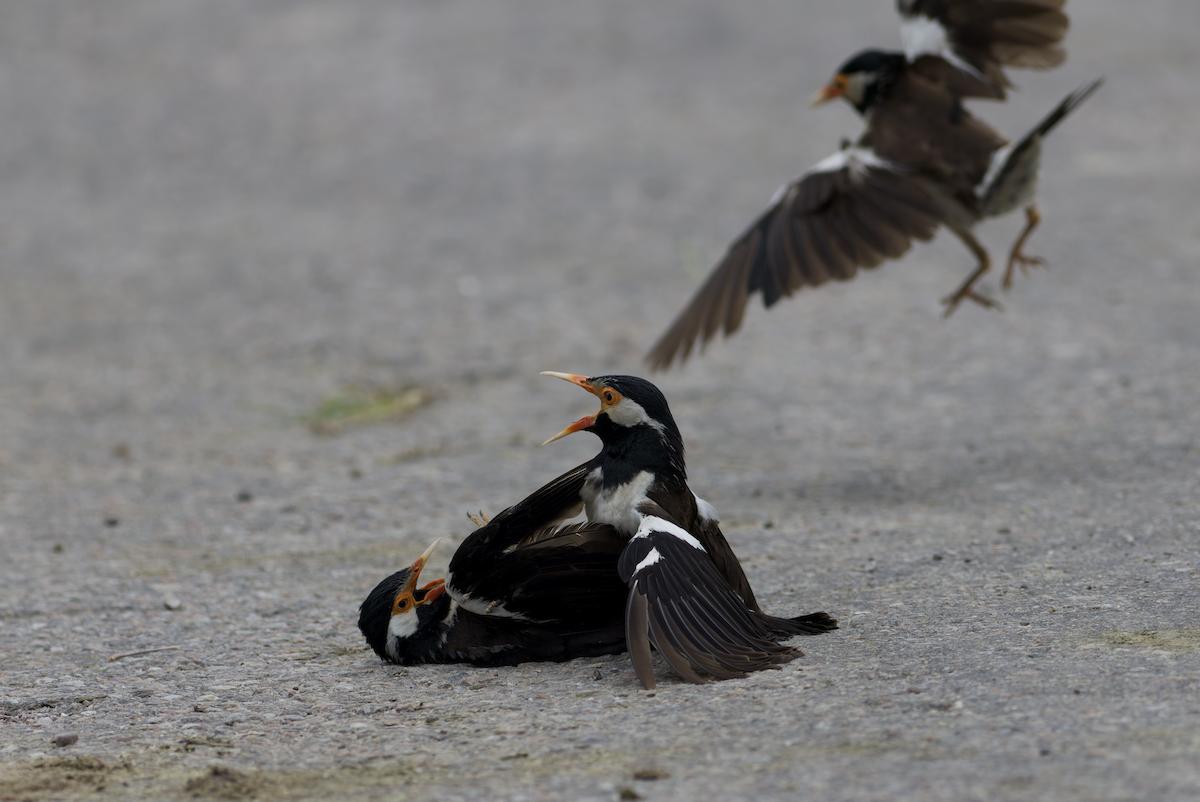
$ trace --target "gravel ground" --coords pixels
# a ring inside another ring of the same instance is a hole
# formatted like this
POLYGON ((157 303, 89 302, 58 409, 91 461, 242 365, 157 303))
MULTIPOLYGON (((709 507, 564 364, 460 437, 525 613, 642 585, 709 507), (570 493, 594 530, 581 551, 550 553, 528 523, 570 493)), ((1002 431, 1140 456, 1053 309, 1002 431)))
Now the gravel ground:
MULTIPOLYGON (((828 610, 843 629, 801 642, 808 655, 781 670, 709 686, 681 685, 663 668, 657 693, 641 691, 625 656, 503 669, 385 666, 364 646, 355 627, 358 604, 377 581, 447 535, 427 575, 437 576, 477 509, 495 512, 596 451, 594 437, 535 445, 595 406, 585 395, 537 371, 642 373, 640 357, 723 249, 780 183, 828 154, 860 125, 849 108, 808 109, 803 102, 854 49, 898 42, 890 2, 484 0, 236 3, 199 0, 0 2, 0 769, 0 799, 149 798, 380 799, 419 793, 439 799, 1181 800, 1200 797, 1200 324, 1198 5, 1189 0, 1071 2, 1070 60, 1051 74, 1021 73, 1009 104, 974 104, 978 113, 1015 136, 1069 91, 1100 74, 1109 83, 1048 141, 1041 198, 1044 223, 1029 245, 1052 265, 1018 281, 1001 314, 970 306, 943 323, 937 301, 966 275, 968 253, 949 235, 851 283, 800 294, 660 382, 688 442, 693 487, 716 505, 765 607, 780 614, 828 610)), ((1000 253, 1021 225, 1019 215, 983 226, 982 238, 1000 253)))

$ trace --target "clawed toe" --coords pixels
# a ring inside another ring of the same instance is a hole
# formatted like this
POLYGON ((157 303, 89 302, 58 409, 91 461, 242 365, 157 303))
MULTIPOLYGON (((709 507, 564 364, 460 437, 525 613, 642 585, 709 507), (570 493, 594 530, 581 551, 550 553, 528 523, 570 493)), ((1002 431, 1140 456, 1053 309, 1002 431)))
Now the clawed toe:
POLYGON ((1022 275, 1028 276, 1031 268, 1036 267, 1046 267, 1048 263, 1043 258, 1035 256, 1028 256, 1019 253, 1015 253, 1010 256, 1009 261, 1002 284, 1003 290, 1008 290, 1012 285, 1014 274, 1014 268, 1019 267, 1021 271, 1022 275))
POLYGON ((964 299, 969 299, 983 307, 1003 311, 1003 306, 998 302, 983 295, 968 287, 961 290, 942 299, 941 302, 946 308, 943 314, 943 319, 949 318, 964 299))

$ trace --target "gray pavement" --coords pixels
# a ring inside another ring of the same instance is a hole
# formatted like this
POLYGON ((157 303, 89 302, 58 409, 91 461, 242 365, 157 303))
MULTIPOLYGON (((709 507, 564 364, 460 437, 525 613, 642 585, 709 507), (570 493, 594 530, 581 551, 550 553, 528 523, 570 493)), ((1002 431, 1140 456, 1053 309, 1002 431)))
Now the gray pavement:
MULTIPOLYGON (((641 692, 625 657, 498 669, 385 666, 364 648, 355 627, 357 605, 374 584, 444 534, 431 576, 471 528, 467 511, 496 511, 597 450, 589 435, 536 445, 594 406, 587 396, 537 371, 643 373, 640 358, 725 246, 777 187, 860 130, 850 108, 807 109, 804 101, 853 50, 898 42, 891 2, 623 2, 470 0, 339 2, 0 2, 0 799, 146 798, 387 799, 1175 800, 1200 798, 1200 215, 1199 6, 1191 1, 1072 0, 1068 62, 1053 73, 1016 73, 1021 88, 1006 105, 975 103, 976 113, 1016 136, 1070 90, 1101 74, 1108 85, 1048 140, 1041 198, 1044 223, 1028 247, 1052 266, 1016 283, 1003 314, 968 307, 942 322, 937 300, 967 273, 968 253, 948 235, 866 275, 748 315, 744 331, 660 382, 687 440, 693 487, 716 505, 765 607, 782 614, 827 609, 844 628, 801 643, 808 655, 782 670, 709 686, 681 685, 664 668, 657 693, 641 692), (367 392, 377 413, 415 387, 426 403, 394 421, 345 427, 329 405, 367 392)), ((999 254, 1021 224, 1017 216, 984 225, 981 237, 999 254)))

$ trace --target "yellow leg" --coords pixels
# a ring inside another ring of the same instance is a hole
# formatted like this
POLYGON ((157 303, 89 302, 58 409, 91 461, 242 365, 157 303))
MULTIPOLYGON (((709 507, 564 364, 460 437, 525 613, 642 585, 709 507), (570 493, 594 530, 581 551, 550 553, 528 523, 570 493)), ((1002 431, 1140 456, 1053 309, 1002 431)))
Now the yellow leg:
POLYGON ((1027 224, 1015 243, 1010 253, 1007 267, 1002 284, 1003 290, 1008 290, 1012 283, 1014 267, 1019 266, 1023 274, 1028 275, 1029 267, 1045 265, 1045 261, 1039 257, 1023 255, 1022 249, 1028 237, 1040 222, 1040 214, 1036 206, 1031 204, 1026 210, 1027 224))
POLYGON ((945 305, 944 318, 948 318, 964 299, 969 299, 987 308, 1002 308, 998 303, 975 292, 973 286, 980 277, 990 269, 990 256, 970 231, 954 231, 976 257, 979 265, 954 293, 943 298, 941 302, 945 305))

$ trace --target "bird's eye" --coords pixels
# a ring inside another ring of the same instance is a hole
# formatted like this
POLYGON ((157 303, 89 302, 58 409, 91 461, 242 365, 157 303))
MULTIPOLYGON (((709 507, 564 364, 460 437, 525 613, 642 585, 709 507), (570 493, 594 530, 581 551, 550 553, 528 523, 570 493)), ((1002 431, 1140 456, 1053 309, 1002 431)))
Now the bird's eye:
POLYGON ((616 397, 614 392, 610 389, 603 390, 602 397, 603 401, 607 404, 612 404, 615 400, 616 397))
POLYGON ((396 598, 394 605, 393 614, 400 614, 408 611, 413 606, 413 601, 411 597, 406 594, 396 598))

